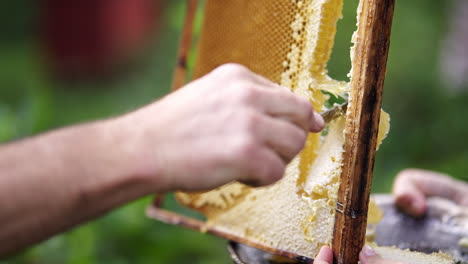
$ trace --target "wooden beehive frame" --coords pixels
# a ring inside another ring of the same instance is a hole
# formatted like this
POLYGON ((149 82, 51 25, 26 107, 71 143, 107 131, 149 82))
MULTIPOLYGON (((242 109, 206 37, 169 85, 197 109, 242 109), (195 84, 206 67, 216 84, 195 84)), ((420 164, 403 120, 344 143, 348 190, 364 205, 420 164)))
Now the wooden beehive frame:
POLYGON ((382 101, 382 95, 385 77, 394 7, 394 0, 361 0, 362 12, 358 18, 358 31, 354 57, 352 63, 353 67, 350 93, 349 97, 350 103, 348 107, 345 130, 346 131, 342 172, 337 204, 339 211, 336 215, 332 247, 337 263, 358 263, 359 253, 365 241, 365 235, 367 223, 367 216, 376 148, 382 101))
MULTIPOLYGON (((375 155, 382 99, 382 94, 385 76, 394 6, 394 0, 360 0, 362 8, 358 21, 359 28, 357 35, 353 65, 351 88, 349 97, 350 103, 347 113, 345 142, 341 183, 339 190, 332 248, 335 256, 335 263, 357 263, 359 252, 364 244, 367 221, 367 214, 375 155)), ((231 235, 212 227, 207 228, 204 222, 184 216, 162 209, 162 196, 158 196, 153 205, 146 210, 149 217, 171 224, 178 225, 200 231, 206 232, 277 254, 298 260, 302 263, 312 263, 311 259, 305 258, 293 253, 263 246, 241 237, 231 235)), ((187 58, 192 42, 193 23, 197 7, 198 0, 187 0, 187 12, 178 55, 178 62, 173 81, 173 90, 180 88, 186 83, 187 67, 187 58)))

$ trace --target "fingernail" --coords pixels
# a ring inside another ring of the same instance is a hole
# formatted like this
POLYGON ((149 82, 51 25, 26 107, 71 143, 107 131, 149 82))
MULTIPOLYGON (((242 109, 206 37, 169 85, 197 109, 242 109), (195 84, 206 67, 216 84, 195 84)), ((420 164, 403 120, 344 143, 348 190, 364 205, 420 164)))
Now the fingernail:
POLYGON ((370 247, 371 246, 365 245, 362 250, 362 253, 365 255, 363 256, 369 257, 374 256, 376 255, 375 251, 370 247))
POLYGON ((314 130, 321 131, 325 126, 325 122, 322 116, 319 114, 315 112, 314 113, 314 119, 313 121, 315 125, 312 127, 316 129, 314 130))

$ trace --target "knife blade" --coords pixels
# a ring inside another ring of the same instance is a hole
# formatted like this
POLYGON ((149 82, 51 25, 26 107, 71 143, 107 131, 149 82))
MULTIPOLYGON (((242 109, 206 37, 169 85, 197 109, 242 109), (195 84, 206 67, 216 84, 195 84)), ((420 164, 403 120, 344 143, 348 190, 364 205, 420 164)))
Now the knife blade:
POLYGON ((346 113, 348 105, 348 101, 345 102, 341 104, 336 104, 331 108, 325 111, 320 113, 326 124, 327 123, 328 123, 335 119, 336 117, 344 115, 346 113))

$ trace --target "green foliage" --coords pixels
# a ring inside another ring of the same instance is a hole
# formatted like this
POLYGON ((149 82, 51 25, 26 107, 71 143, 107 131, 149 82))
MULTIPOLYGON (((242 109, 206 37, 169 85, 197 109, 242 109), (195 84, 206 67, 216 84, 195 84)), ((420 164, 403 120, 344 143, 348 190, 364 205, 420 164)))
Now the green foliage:
MULTIPOLYGON (((2 1, 2 26, 9 29, 2 32, 0 45, 0 143, 28 136, 53 128, 123 113, 150 102, 168 92, 183 13, 183 1, 172 1, 167 10, 166 26, 143 61, 133 69, 112 80, 80 83, 58 82, 46 78, 36 40, 31 35, 36 1, 2 1), (10 39, 3 32, 9 32, 13 34, 10 39)), ((434 0, 397 1, 383 107, 392 115, 392 126, 388 139, 382 144, 375 167, 374 191, 388 193, 394 176, 400 170, 407 167, 441 170, 468 181, 468 123, 464 114, 468 112, 467 94, 449 94, 438 78, 438 63, 441 36, 445 33, 446 18, 441 11, 446 9, 447 2, 434 0)), ((95 264, 95 263, 229 263, 223 240, 149 220, 144 216, 145 207, 150 203, 150 197, 134 202, 98 220, 58 236, 19 255, 0 262, 0 264, 67 263, 67 264, 95 264)), ((339 33, 332 61, 330 62, 330 75, 343 80, 349 70, 350 33, 354 30, 356 1, 345 1, 344 19, 339 23, 339 33)))

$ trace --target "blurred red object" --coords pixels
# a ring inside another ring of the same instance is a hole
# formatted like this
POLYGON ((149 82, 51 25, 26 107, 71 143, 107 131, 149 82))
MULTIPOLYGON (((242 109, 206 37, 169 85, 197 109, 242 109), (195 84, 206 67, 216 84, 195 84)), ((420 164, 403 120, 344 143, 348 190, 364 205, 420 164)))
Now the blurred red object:
POLYGON ((159 19, 163 6, 163 0, 44 0, 44 37, 48 63, 54 74, 60 77, 71 78, 95 77, 112 72, 114 68, 128 61, 132 56, 141 52, 152 38, 158 25, 159 19))

